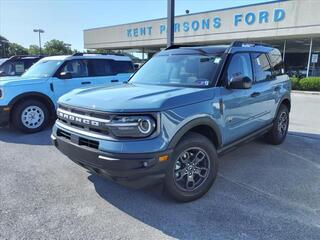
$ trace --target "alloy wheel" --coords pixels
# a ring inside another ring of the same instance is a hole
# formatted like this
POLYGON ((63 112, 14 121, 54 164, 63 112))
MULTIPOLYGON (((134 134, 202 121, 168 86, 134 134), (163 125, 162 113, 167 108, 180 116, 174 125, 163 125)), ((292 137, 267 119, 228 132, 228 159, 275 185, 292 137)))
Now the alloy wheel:
POLYGON ((287 131, 288 123, 288 116, 286 112, 282 112, 278 120, 278 131, 281 136, 285 135, 286 131, 287 131))
POLYGON ((208 177, 210 170, 210 164, 209 157, 205 150, 201 148, 197 147, 189 148, 181 153, 176 160, 175 164, 174 175, 175 184, 183 191, 193 191, 199 187, 205 182, 208 177))

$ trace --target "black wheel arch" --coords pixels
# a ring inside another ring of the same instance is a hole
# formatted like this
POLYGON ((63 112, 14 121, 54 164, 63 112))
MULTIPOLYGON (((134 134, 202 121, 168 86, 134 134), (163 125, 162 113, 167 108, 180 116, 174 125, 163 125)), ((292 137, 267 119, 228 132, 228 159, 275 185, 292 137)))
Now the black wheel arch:
POLYGON ((51 117, 55 116, 55 106, 51 99, 46 95, 42 93, 38 92, 28 92, 19 95, 12 99, 9 104, 10 108, 13 109, 22 101, 27 100, 37 100, 41 102, 46 105, 49 111, 51 117))
POLYGON ((277 114, 281 105, 285 105, 288 109, 289 113, 291 110, 291 100, 290 95, 284 95, 280 100, 278 105, 277 108, 276 114, 277 114))
POLYGON ((185 124, 182 128, 178 130, 178 131, 171 140, 169 144, 169 148, 172 149, 176 146, 185 135, 190 132, 196 132, 207 137, 215 146, 216 148, 220 147, 222 143, 222 139, 220 130, 217 123, 213 121, 210 117, 203 117, 195 119, 194 119, 185 124))

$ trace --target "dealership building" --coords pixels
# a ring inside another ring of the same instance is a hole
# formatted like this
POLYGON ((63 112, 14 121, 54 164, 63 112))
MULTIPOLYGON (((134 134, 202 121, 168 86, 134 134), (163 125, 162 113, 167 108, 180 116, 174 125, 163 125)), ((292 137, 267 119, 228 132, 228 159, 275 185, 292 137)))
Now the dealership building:
MULTIPOLYGON (((320 76, 320 0, 282 0, 225 9, 209 11, 193 14, 188 14, 175 17, 175 44, 184 45, 195 45, 230 44, 234 40, 261 42, 269 44, 277 48, 282 52, 286 69, 289 74, 303 76, 320 76)), ((100 49, 113 50, 130 53, 138 57, 143 61, 149 58, 156 52, 166 47, 166 18, 152 20, 84 30, 84 48, 89 49, 100 49)))

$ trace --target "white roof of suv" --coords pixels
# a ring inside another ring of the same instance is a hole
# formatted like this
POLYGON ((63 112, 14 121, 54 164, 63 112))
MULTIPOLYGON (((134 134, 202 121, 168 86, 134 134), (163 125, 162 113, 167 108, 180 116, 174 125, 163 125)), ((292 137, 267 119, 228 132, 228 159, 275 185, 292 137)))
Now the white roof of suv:
POLYGON ((126 56, 109 54, 108 55, 100 54, 85 54, 81 55, 63 55, 46 57, 42 59, 42 61, 49 60, 64 60, 81 59, 109 59, 119 61, 132 61, 130 57, 126 56))

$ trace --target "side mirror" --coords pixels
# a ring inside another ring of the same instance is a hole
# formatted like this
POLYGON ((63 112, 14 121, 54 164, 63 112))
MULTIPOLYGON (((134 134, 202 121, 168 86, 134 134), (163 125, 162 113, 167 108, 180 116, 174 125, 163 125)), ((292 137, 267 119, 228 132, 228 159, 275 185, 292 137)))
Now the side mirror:
POLYGON ((252 79, 246 76, 245 77, 239 76, 237 77, 231 78, 230 82, 229 83, 229 88, 234 89, 250 89, 252 86, 252 79))
POLYGON ((62 72, 59 74, 59 78, 62 79, 71 79, 72 78, 72 74, 69 72, 62 72))

